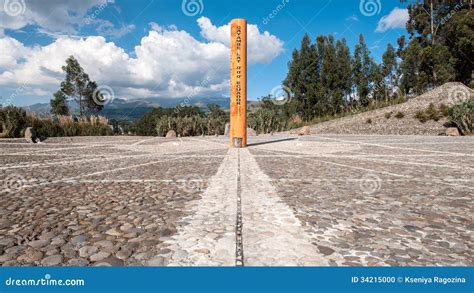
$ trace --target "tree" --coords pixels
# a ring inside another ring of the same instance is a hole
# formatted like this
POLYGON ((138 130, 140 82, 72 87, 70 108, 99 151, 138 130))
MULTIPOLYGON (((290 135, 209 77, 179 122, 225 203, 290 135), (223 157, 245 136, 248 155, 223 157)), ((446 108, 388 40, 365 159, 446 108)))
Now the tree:
POLYGON ((349 47, 348 47, 345 39, 336 41, 336 62, 337 76, 336 80, 337 86, 338 91, 343 98, 337 101, 336 109, 339 109, 349 98, 351 92, 352 84, 352 59, 349 47))
POLYGON ((98 89, 97 85, 94 81, 90 81, 89 76, 84 71, 77 60, 71 55, 66 61, 66 65, 61 68, 66 73, 65 80, 61 82, 59 91, 55 94, 55 98, 51 101, 51 105, 54 105, 60 108, 58 110, 64 109, 61 103, 65 104, 67 99, 74 100, 78 103, 80 115, 96 113, 103 109, 104 98, 98 89), (65 100, 62 103, 61 100, 65 100))
POLYGON ((293 94, 295 100, 293 103, 297 103, 298 113, 306 119, 311 118, 313 111, 312 106, 315 102, 317 90, 315 86, 318 82, 316 73, 317 67, 317 54, 309 36, 305 34, 301 42, 301 46, 299 50, 294 49, 292 59, 288 64, 289 69, 287 76, 283 82, 284 85, 290 89, 293 94))
POLYGON ((408 94, 413 91, 417 92, 421 89, 419 79, 421 78, 419 74, 421 48, 419 44, 417 39, 413 39, 409 44, 406 49, 403 50, 403 60, 400 66, 401 78, 400 85, 403 93, 408 94))
POLYGON ((409 20, 407 23, 407 30, 410 35, 410 43, 416 39, 421 48, 419 75, 420 76, 418 85, 422 90, 443 84, 448 81, 458 80, 467 83, 471 80, 472 66, 472 62, 474 55, 472 45, 474 22, 470 10, 470 5, 468 0, 426 0, 424 1, 416 1, 408 6, 409 20))
POLYGON ((66 97, 62 91, 56 91, 58 92, 54 93, 54 98, 50 100, 51 109, 51 113, 55 115, 69 115, 69 110, 66 97))
POLYGON ((373 66, 374 62, 370 56, 370 52, 365 43, 364 36, 360 34, 358 43, 355 47, 354 54, 353 68, 354 80, 357 91, 359 101, 362 106, 367 106, 369 101, 368 97, 371 91, 371 85, 372 81, 371 79, 373 72, 373 66))
POLYGON ((324 54, 322 59, 321 74, 321 92, 320 107, 323 115, 329 114, 332 115, 338 112, 338 108, 340 105, 343 93, 339 90, 338 85, 336 51, 334 43, 334 38, 330 35, 324 39, 325 45, 324 54))
POLYGON ((221 109, 219 105, 215 104, 208 104, 207 107, 209 111, 208 116, 209 118, 214 119, 224 119, 224 121, 226 117, 226 113, 221 109))
POLYGON ((443 28, 443 35, 448 48, 455 63, 453 67, 455 68, 455 80, 463 82, 468 85, 472 78, 474 55, 474 17, 472 17, 472 10, 465 9, 455 13, 449 21, 445 25, 443 28))
POLYGON ((384 92, 385 100, 386 100, 390 97, 388 96, 393 94, 394 90, 398 85, 397 66, 398 68, 397 58, 397 54, 394 47, 389 43, 386 50, 382 56, 381 74, 387 86, 384 88, 384 92))

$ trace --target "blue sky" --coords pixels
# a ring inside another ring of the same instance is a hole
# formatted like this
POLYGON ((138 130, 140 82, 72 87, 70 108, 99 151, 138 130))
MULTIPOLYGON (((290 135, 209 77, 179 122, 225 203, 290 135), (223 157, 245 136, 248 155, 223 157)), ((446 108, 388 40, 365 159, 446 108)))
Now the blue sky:
POLYGON ((405 4, 398 1, 360 0, 244 0, 236 1, 200 0, 115 0, 89 0, 85 1, 65 0, 0 0, 0 50, 7 53, 0 60, 0 90, 3 104, 10 103, 24 105, 48 101, 57 88, 62 77, 61 66, 66 56, 74 54, 93 79, 110 89, 115 97, 123 98, 172 97, 180 99, 189 96, 228 96, 228 50, 226 26, 232 18, 245 18, 252 27, 252 42, 249 47, 248 98, 254 100, 271 92, 285 77, 292 50, 299 45, 304 34, 308 33, 312 39, 321 34, 332 34, 337 38, 345 38, 352 50, 360 32, 364 35, 374 57, 378 62, 388 43, 396 44, 396 39, 406 32, 403 24, 406 19, 405 4))

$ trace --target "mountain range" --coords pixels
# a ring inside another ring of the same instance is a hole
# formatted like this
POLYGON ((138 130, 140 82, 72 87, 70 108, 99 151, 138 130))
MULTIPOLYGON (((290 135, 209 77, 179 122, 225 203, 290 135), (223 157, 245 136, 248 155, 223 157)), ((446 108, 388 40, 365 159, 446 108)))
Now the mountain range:
MULTIPOLYGON (((154 108, 160 107, 167 108, 173 108, 180 105, 191 106, 198 106, 201 110, 206 111, 208 104, 217 104, 223 109, 228 109, 230 104, 229 98, 221 97, 191 98, 158 98, 132 99, 123 99, 115 98, 105 105, 100 114, 110 119, 135 121, 154 108)), ((50 114, 51 107, 49 103, 38 103, 33 105, 22 107, 26 110, 41 115, 50 114)), ((77 103, 73 101, 67 102, 72 113, 78 113, 79 109, 77 103)))

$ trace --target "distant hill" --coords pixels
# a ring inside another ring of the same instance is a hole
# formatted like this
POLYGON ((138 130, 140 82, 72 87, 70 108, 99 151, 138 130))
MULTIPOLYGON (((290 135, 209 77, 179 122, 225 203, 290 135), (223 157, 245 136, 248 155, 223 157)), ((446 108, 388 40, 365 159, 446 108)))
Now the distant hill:
MULTIPOLYGON (((145 113, 157 107, 170 108, 176 107, 182 103, 187 106, 199 106, 203 111, 207 111, 207 105, 211 103, 219 105, 222 109, 229 109, 229 98, 221 97, 211 97, 209 98, 157 98, 135 99, 128 99, 130 100, 116 98, 110 103, 105 105, 104 109, 101 111, 101 115, 105 116, 110 119, 125 120, 133 121, 139 119, 145 113)), ((33 105, 22 107, 26 110, 39 114, 50 114, 50 103, 38 103, 33 105)), ((78 107, 76 102, 69 102, 69 107, 73 113, 78 113, 78 107)))

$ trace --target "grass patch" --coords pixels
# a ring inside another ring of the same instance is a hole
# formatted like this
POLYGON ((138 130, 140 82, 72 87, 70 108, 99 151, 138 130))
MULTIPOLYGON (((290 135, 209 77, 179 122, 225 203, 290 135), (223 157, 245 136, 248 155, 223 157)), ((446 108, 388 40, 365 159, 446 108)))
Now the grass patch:
POLYGON ((474 107, 474 98, 464 102, 460 104, 454 106, 450 109, 448 118, 450 122, 458 128, 463 135, 469 135, 473 134, 474 107))
POLYGON ((422 123, 424 123, 430 120, 437 121, 439 121, 441 118, 449 116, 450 108, 444 104, 442 104, 437 107, 432 103, 431 102, 427 108, 423 110, 419 110, 416 112, 414 117, 422 123))
POLYGON ((405 114, 403 113, 404 112, 398 111, 395 116, 397 119, 401 119, 404 118, 405 114))

